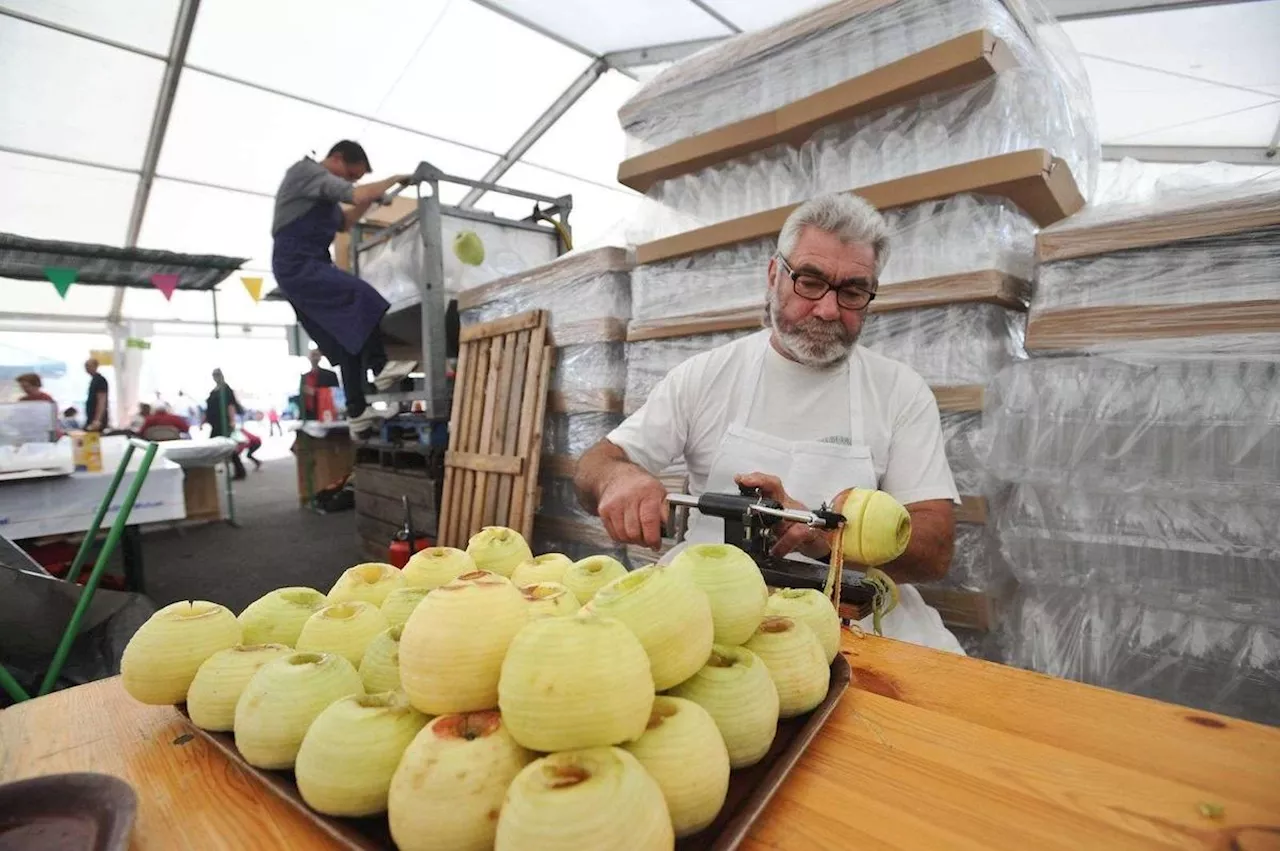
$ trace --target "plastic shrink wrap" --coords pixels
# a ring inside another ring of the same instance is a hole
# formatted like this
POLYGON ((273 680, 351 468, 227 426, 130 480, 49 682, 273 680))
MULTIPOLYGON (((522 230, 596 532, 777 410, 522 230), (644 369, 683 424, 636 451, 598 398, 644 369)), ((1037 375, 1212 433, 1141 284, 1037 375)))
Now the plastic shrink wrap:
POLYGON ((579 413, 595 411, 620 411, 626 383, 625 343, 619 342, 597 343, 557 347, 549 389, 551 402, 549 406, 557 413, 579 413))
POLYGON ((660 73, 634 94, 619 112, 631 156, 783 106, 971 31, 986 29, 1008 45, 1019 66, 1052 74, 1060 84, 1044 95, 1043 110, 1054 112, 1080 135, 1093 134, 1093 115, 1088 81, 1078 56, 1042 4, 1034 0, 1003 3, 992 0, 901 0, 894 2, 847 0, 816 8, 767 29, 726 40, 660 73))
MULTIPOLYGON (((1028 281, 1032 278, 1036 225, 1006 199, 965 194, 884 214, 892 234, 888 261, 879 276, 881 294, 897 284, 929 278, 985 270, 996 270, 1028 281)), ((653 320, 706 312, 763 307, 767 278, 767 263, 776 249, 776 238, 743 243, 713 251, 636 267, 632 282, 632 319, 653 320)))
POLYGON ((744 330, 631 342, 626 345, 627 379, 625 398, 625 409, 628 414, 639 409, 647 399, 651 391, 666 374, 685 360, 752 333, 759 329, 744 330))
POLYGON ((1118 595, 1105 588, 1088 589, 1023 585, 1011 616, 1015 639, 1010 646, 1010 663, 1058 676, 1264 723, 1280 723, 1280 627, 1272 624, 1210 616, 1169 608, 1142 599, 1118 595))
MULTIPOLYGON (((503 225, 499 221, 487 222, 451 217, 446 213, 441 215, 441 238, 444 246, 443 263, 446 296, 454 297, 462 292, 495 280, 541 266, 556 258, 558 247, 556 233, 549 229, 543 232, 503 225), (468 231, 475 233, 484 245, 484 258, 478 266, 465 263, 452 250, 455 235, 468 231)), ((359 276, 369 283, 395 307, 418 298, 423 274, 423 243, 420 223, 415 221, 392 237, 359 253, 359 276)))
POLYGON ((1165 356, 1034 358, 1002 372, 988 388, 985 416, 990 427, 989 469, 1004 480, 1113 493, 1166 494, 1172 490, 1201 499, 1280 504, 1280 359, 1272 357, 1181 357, 1165 356))
POLYGON ((575 335, 575 324, 611 318, 625 320, 631 317, 630 274, 631 263, 624 249, 611 247, 582 252, 573 252, 521 273, 490 282, 482 288, 470 291, 459 300, 462 322, 467 324, 492 320, 535 309, 548 310, 551 333, 565 332, 566 340, 589 342, 605 339, 607 335, 594 327, 575 335), (583 334, 594 334, 591 338, 583 339, 583 334))
POLYGON ((982 456, 982 416, 981 412, 953 413, 948 412, 940 415, 947 458, 958 492, 964 495, 977 495, 985 493, 995 486, 985 468, 982 456))
POLYGON ((544 421, 543 452, 552 455, 576 458, 605 436, 622 422, 624 415, 617 413, 592 412, 588 413, 564 414, 549 413, 544 421))
POLYGON ((947 386, 985 384, 1007 365, 1025 356, 1023 350, 1024 314, 991 304, 976 303, 902 310, 868 315, 858 343, 878 353, 911 366, 932 386, 947 386))

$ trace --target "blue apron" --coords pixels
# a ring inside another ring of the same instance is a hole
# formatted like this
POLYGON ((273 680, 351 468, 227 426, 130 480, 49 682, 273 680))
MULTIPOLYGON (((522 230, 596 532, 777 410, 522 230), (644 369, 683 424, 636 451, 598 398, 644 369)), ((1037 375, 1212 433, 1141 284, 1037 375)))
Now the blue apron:
POLYGON ((330 335, 349 353, 358 355, 390 305, 370 284, 337 268, 330 258, 329 247, 342 224, 342 210, 337 203, 320 202, 304 215, 284 226, 274 237, 272 269, 278 284, 298 314, 300 322, 312 336, 316 336, 309 326, 314 325, 330 335))

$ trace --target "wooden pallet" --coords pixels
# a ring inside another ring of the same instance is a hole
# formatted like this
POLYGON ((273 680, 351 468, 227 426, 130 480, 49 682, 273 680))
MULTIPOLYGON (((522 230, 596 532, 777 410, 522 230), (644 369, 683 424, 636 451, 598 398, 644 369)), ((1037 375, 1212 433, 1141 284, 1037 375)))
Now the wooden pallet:
POLYGON ((530 538, 536 504, 543 425, 553 350, 547 338, 547 311, 537 310, 462 328, 446 458, 438 544, 465 548, 469 537, 485 525, 509 526, 530 538))

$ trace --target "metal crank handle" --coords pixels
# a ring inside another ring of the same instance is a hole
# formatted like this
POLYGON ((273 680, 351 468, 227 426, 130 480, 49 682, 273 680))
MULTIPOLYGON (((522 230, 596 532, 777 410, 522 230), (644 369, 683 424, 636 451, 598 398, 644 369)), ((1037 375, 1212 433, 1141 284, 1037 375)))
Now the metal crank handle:
MULTIPOLYGON (((775 519, 801 523, 811 527, 820 528, 830 528, 829 519, 818 513, 805 510, 777 509, 756 503, 748 503, 745 507, 748 511, 775 519)), ((683 494, 669 493, 666 500, 671 504, 695 508, 699 508, 699 497, 683 494)))

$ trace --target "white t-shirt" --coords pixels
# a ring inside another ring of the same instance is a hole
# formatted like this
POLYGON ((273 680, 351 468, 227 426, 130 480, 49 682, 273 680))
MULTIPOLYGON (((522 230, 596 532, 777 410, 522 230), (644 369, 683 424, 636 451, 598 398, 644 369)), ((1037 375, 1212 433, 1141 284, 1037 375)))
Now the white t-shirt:
MULTIPOLYGON (((856 370, 862 438, 870 450, 879 487, 904 504, 935 499, 959 499, 947 460, 936 401, 925 381, 910 367, 857 345, 845 363, 822 371, 786 360, 769 346, 746 427, 783 439, 848 441, 851 433, 848 370, 856 370)), ((608 440, 623 449, 630 460, 655 475, 683 457, 689 469, 691 493, 703 493, 718 445, 731 420, 738 394, 749 393, 753 366, 752 347, 761 343, 755 334, 693 357, 676 367, 658 383, 643 406, 608 435, 608 440)))

